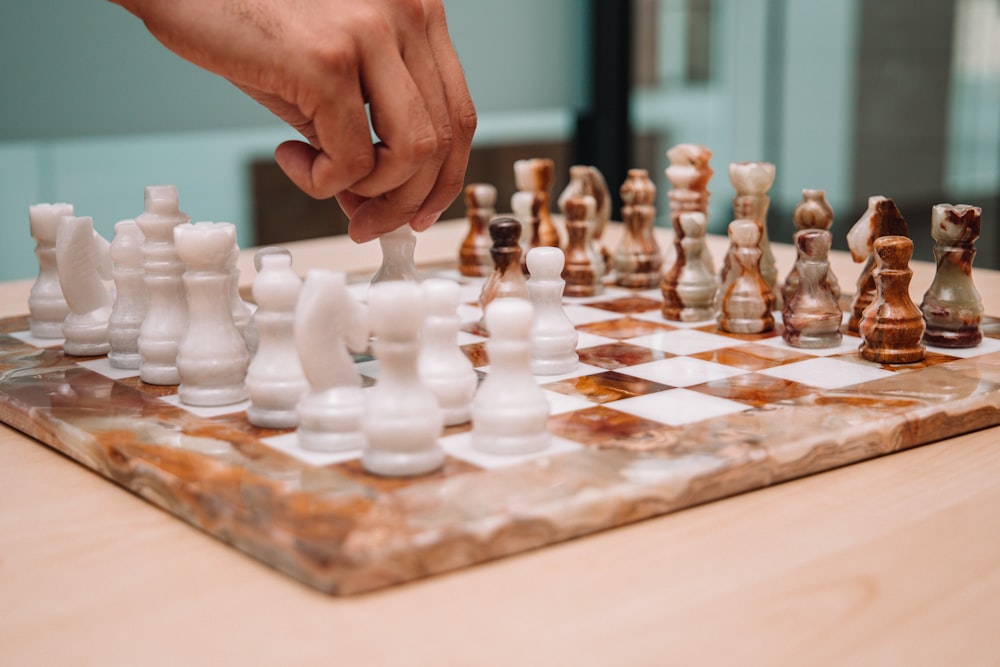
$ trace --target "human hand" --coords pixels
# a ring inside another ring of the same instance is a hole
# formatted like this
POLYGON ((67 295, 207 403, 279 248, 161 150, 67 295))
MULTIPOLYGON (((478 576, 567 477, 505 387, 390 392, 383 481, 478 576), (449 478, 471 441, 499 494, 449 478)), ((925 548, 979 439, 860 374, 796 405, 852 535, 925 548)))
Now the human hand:
POLYGON ((278 146, 274 156, 289 178, 306 193, 319 199, 334 196, 350 219, 349 234, 360 243, 409 223, 418 232, 430 226, 461 191, 477 115, 448 32, 442 0, 138 0, 113 0, 140 18, 155 37, 181 57, 226 78, 300 132, 307 141, 287 141, 278 146), (379 143, 371 141, 366 102, 379 143))

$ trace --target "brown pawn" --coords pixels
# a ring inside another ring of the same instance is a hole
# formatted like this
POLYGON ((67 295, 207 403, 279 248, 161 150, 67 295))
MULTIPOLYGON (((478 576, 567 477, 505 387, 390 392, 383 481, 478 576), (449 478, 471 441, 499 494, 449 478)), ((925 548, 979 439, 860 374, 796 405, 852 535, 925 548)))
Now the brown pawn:
POLYGON ((740 219, 730 223, 728 230, 731 243, 729 254, 732 263, 729 272, 729 280, 721 297, 717 324, 721 330, 732 333, 747 334, 763 333, 774 329, 774 318, 772 312, 774 305, 774 297, 769 285, 761 274, 760 268, 762 253, 760 245, 762 234, 761 225, 756 220, 740 219))
POLYGON ((554 175, 554 161, 546 158, 532 158, 515 161, 514 166, 515 185, 519 191, 533 192, 535 199, 532 206, 532 215, 538 219, 538 226, 533 232, 533 236, 530 242, 530 247, 546 246, 551 247, 556 247, 560 245, 558 232, 552 220, 551 213, 551 191, 554 175))
POLYGON ((704 213, 692 211, 682 213, 675 228, 675 261, 664 276, 660 287, 663 298, 662 315, 666 320, 689 322, 712 320, 715 315, 715 300, 717 288, 712 268, 704 259, 706 253, 705 238, 707 224, 704 213))
POLYGON ((841 326, 843 313, 838 301, 829 290, 826 279, 829 272, 828 254, 831 247, 832 239, 830 232, 824 229, 802 229, 793 236, 798 255, 796 263, 797 287, 795 292, 787 298, 782 312, 783 326, 782 337, 790 346, 804 348, 824 348, 837 346, 842 341, 841 326))
MULTIPOLYGON (((834 218, 834 211, 826 199, 824 190, 808 189, 802 189, 802 198, 793 213, 793 222, 797 231, 811 229, 831 230, 834 218)), ((782 294, 786 302, 790 299, 797 289, 799 277, 796 263, 790 271, 782 287, 782 294)), ((838 282, 831 270, 827 272, 826 286, 835 299, 839 301, 841 290, 838 282)))
POLYGON ((653 232, 656 213, 655 202, 656 188, 645 169, 629 169, 627 177, 620 190, 622 205, 622 217, 625 229, 615 253, 616 284, 632 288, 652 288, 659 284, 662 271, 662 255, 653 232))
POLYGON ((848 330, 857 334, 863 312, 872 301, 876 291, 874 276, 875 260, 873 250, 875 240, 883 236, 896 235, 909 236, 907 224, 893 201, 885 196, 871 196, 868 201, 868 209, 852 227, 847 236, 848 245, 855 263, 866 262, 858 279, 856 292, 851 307, 848 330))
POLYGON ((492 244, 487 232, 488 225, 495 215, 496 188, 488 184, 469 184, 465 189, 466 214, 469 224, 468 232, 460 248, 460 257, 459 270, 461 275, 472 277, 488 277, 494 268, 490 252, 492 244))
POLYGON ((488 304, 497 299, 514 297, 528 299, 530 298, 526 280, 521 269, 521 256, 522 252, 519 242, 521 231, 521 225, 515 218, 503 217, 491 222, 488 229, 492 242, 491 254, 494 265, 493 270, 483 287, 479 301, 484 314, 488 304))
POLYGON ((887 364, 901 364, 922 361, 925 356, 925 347, 921 341, 925 327, 922 313, 909 297, 909 289, 912 273, 908 266, 913 250, 912 240, 904 236, 890 235, 875 239, 874 244, 876 296, 864 311, 859 328, 862 341, 859 350, 861 357, 869 361, 887 364))
POLYGON ((940 204, 933 207, 931 232, 935 241, 934 252, 937 268, 932 284, 925 294, 920 307, 926 322, 924 342, 930 345, 952 348, 965 348, 980 345, 982 338, 981 323, 983 312, 981 297, 972 280, 972 263, 976 253, 975 244, 981 230, 981 209, 976 206, 940 204))
POLYGON ((610 265, 613 260, 611 254, 601 241, 602 236, 607 225, 610 220, 611 210, 611 195, 604 176, 597 167, 585 165, 572 165, 569 171, 570 179, 566 187, 560 195, 557 203, 560 209, 564 208, 565 200, 573 196, 591 195, 595 200, 595 214, 592 220, 592 242, 594 246, 601 254, 606 265, 610 265))
POLYGON ((588 297, 600 294, 603 290, 602 278, 604 273, 603 260, 592 244, 592 226, 591 219, 594 214, 595 204, 593 197, 587 195, 580 197, 571 197, 565 201, 564 207, 568 240, 565 250, 566 260, 562 275, 565 282, 564 297, 588 297))

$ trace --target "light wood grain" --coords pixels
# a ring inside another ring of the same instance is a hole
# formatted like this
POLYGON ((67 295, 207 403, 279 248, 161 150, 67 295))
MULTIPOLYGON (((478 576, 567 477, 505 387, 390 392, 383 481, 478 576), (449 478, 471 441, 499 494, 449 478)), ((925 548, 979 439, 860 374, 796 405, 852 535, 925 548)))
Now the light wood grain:
MULTIPOLYGON (((171 664, 647 665, 680 664, 998 664, 1000 652, 1000 428, 978 432, 526 554, 356 598, 336 599, 318 594, 188 526, 58 454, 8 428, 0 429, 0 664, 171 664)), ((378 248, 357 248, 340 239, 306 243, 295 248, 296 267, 375 268, 378 248)), ((461 224, 438 224, 417 244, 422 260, 451 259, 463 229, 461 224)), ((0 285, 0 315, 23 314, 30 281, 0 285)), ((978 270, 976 279, 989 313, 1000 313, 1000 273, 978 270)), ((834 263, 842 285, 849 289, 858 267, 840 255, 834 263)), ((914 293, 927 289, 934 267, 915 264, 914 293)), ((775 249, 782 277, 790 265, 791 249, 782 245, 775 249)), ((718 259, 725 242, 715 238, 712 249, 718 259)))

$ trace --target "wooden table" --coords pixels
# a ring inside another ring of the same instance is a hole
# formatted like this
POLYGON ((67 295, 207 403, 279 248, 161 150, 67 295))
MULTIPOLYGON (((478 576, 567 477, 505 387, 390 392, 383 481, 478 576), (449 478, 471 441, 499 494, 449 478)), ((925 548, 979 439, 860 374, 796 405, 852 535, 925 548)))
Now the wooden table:
MULTIPOLYGON (((1000 428, 989 429, 518 556, 354 598, 330 598, 313 591, 170 516, 61 455, 7 427, 0 427, 0 665, 119 664, 555 665, 772 664, 1000 664, 1000 428)), ((380 259, 377 245, 355 246, 342 237, 291 245, 298 270, 322 265, 347 270, 374 269, 380 259)), ((454 258, 465 225, 438 223, 418 244, 419 261, 454 258)), ((0 317, 25 313, 30 280, 0 285, 0 317)), ((989 314, 1000 314, 1000 272, 977 270, 976 280, 989 314)), ((842 284, 849 290, 859 268, 841 254, 832 261, 842 284)), ((916 264, 912 290, 918 298, 933 277, 933 265, 916 264)), ((792 263, 791 247, 774 249, 782 277, 792 263)), ((724 240, 712 239, 712 253, 721 258, 724 240)), ((249 254, 243 258, 244 278, 252 276, 249 254)), ((669 235, 661 230, 661 246, 669 248, 669 235)))

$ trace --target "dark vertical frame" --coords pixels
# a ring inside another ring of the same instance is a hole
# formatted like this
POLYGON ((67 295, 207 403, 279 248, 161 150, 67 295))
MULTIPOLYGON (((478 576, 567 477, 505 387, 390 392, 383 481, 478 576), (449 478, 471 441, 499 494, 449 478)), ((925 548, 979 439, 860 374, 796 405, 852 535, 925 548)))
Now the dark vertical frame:
POLYGON ((613 215, 618 218, 619 206, 617 184, 623 181, 632 161, 632 140, 630 126, 630 97, 632 77, 632 0, 590 0, 588 4, 590 15, 588 47, 589 106, 578 115, 576 132, 572 154, 574 164, 589 164, 599 168, 607 180, 612 191, 613 215))

